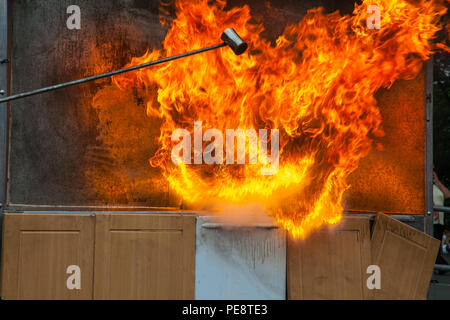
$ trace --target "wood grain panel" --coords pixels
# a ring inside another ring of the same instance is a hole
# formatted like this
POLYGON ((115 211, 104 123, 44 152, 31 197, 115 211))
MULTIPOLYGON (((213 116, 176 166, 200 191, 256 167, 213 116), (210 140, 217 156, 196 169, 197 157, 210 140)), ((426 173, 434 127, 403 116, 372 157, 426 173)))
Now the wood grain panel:
POLYGON ((344 217, 337 226, 327 226, 309 235, 304 240, 288 238, 287 255, 287 277, 288 299, 369 299, 371 295, 366 286, 366 271, 370 263, 370 225, 369 218, 363 217, 344 217))
POLYGON ((95 217, 88 215, 60 215, 54 214, 50 215, 32 214, 4 214, 2 269, 2 299, 92 299, 94 235, 95 217), (69 290, 66 285, 67 279, 70 275, 66 274, 67 266, 76 265, 81 268, 81 290, 69 290))
POLYGON ((94 299, 194 299, 195 238, 195 216, 177 215, 149 215, 129 214, 121 215, 97 214, 95 254, 95 268, 94 299))
POLYGON ((376 218, 371 242, 372 250, 373 264, 378 265, 381 270, 381 290, 375 290, 374 299, 426 299, 435 261, 439 247, 439 241, 413 228, 386 215, 379 213, 376 218))

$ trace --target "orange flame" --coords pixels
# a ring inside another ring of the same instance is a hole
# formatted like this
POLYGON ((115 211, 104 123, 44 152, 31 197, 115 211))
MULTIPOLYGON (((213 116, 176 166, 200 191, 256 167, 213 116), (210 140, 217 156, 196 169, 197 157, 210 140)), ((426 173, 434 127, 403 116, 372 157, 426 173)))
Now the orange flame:
MULTIPOLYGON (((176 18, 171 22, 161 50, 153 50, 138 58, 133 58, 129 66, 143 63, 216 44, 224 30, 231 27, 249 44, 249 50, 244 55, 236 56, 228 47, 115 77, 114 82, 121 90, 122 94, 137 88, 146 92, 148 117, 160 119, 161 123, 157 152, 150 160, 151 166, 160 168, 171 187, 193 206, 211 206, 218 209, 229 204, 261 203, 275 221, 294 237, 303 237, 324 224, 334 224, 340 221, 343 212, 342 199, 344 191, 349 188, 346 177, 357 168, 359 160, 369 153, 373 138, 383 136, 381 116, 373 94, 381 87, 389 88, 397 79, 413 79, 432 52, 431 40, 439 29, 438 20, 447 11, 443 4, 431 1, 379 0, 363 1, 362 5, 356 5, 352 15, 341 16, 338 12, 325 14, 322 8, 310 10, 298 24, 287 27, 274 46, 261 36, 264 26, 251 22, 250 8, 246 6, 225 10, 226 2, 221 0, 212 5, 208 0, 193 1, 179 0, 176 4, 176 18), (280 129, 280 169, 274 176, 260 176, 260 169, 265 164, 247 165, 174 165, 171 160, 171 151, 175 143, 171 141, 172 131, 181 128, 189 130, 193 134, 193 121, 202 121, 204 129, 216 128, 223 132, 227 129, 280 129), (371 13, 367 13, 368 5, 378 5, 381 13, 381 30, 369 30, 365 24, 371 13)), ((101 108, 102 98, 123 100, 112 91, 96 97, 95 105, 101 108)))

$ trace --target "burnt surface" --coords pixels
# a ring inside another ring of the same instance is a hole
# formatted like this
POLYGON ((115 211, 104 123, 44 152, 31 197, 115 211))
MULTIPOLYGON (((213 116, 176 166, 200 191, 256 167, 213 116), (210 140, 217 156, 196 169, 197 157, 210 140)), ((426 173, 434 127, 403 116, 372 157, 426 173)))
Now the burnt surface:
POLYGON ((381 144, 383 151, 373 148, 368 156, 362 159, 358 169, 349 176, 348 182, 352 187, 344 196, 344 207, 351 210, 393 213, 406 213, 423 214, 425 210, 425 139, 424 103, 425 91, 425 73, 423 69, 413 81, 398 80, 389 90, 382 89, 375 95, 382 114, 385 137, 379 138, 377 142, 381 144))
MULTIPOLYGON (((69 30, 65 24, 69 15, 65 12, 72 2, 56 0, 39 1, 19 0, 12 2, 12 92, 17 93, 120 68, 134 57, 143 55, 148 47, 160 47, 166 31, 159 23, 159 6, 157 1, 147 1, 145 7, 142 1, 132 1, 108 0, 92 1, 86 0, 76 1, 81 10, 81 30, 69 30)), ((108 199, 102 199, 93 191, 92 182, 85 175, 87 162, 106 173, 115 170, 114 161, 110 159, 107 148, 98 139, 98 116, 89 106, 94 94, 100 86, 110 83, 109 79, 60 90, 11 103, 11 126, 9 182, 9 203, 16 204, 60 205, 87 205, 108 203, 108 199)), ((159 195, 151 200, 156 204, 167 205, 166 189, 153 191, 159 195)), ((142 167, 148 167, 148 162, 143 158, 142 167)))
MULTIPOLYGON (((120 101, 112 103, 107 114, 98 114, 90 105, 97 90, 111 84, 110 78, 100 81, 11 102, 8 204, 51 205, 100 205, 104 204, 166 206, 173 205, 177 200, 172 197, 165 182, 140 185, 136 182, 145 177, 160 177, 159 171, 150 167, 148 161, 157 148, 153 140, 160 135, 158 124, 146 120, 145 107, 137 92, 126 94, 123 99, 133 100, 136 106, 134 114, 124 115, 120 109, 120 101), (123 150, 130 153, 122 157, 112 154, 110 148, 102 139, 102 126, 113 121, 127 121, 130 132, 140 132, 134 137, 125 137, 123 150), (123 187, 126 191, 115 197, 114 190, 123 187), (105 187, 99 191, 98 185, 105 187)), ((81 7, 81 30, 68 30, 66 9, 73 2, 64 0, 33 1, 29 0, 16 0, 12 2, 12 90, 13 94, 120 68, 134 57, 143 55, 147 48, 160 48, 167 29, 159 23, 159 1, 123 0, 80 0, 75 3, 81 7)), ((383 117, 383 127, 387 135, 379 140, 385 151, 373 150, 361 163, 360 168, 349 177, 352 188, 345 194, 344 207, 349 210, 372 212, 378 211, 421 214, 425 211, 424 187, 424 76, 422 72, 414 81, 398 81, 390 90, 379 90, 377 97, 383 117)), ((299 21, 310 7, 324 6, 327 13, 337 10, 349 14, 353 8, 353 1, 272 1, 269 8, 265 1, 248 1, 254 19, 265 25, 264 36, 273 41, 283 30, 286 25, 299 21)), ((242 0, 230 0, 227 7, 244 4, 242 0)), ((169 6, 167 12, 174 10, 169 6)))

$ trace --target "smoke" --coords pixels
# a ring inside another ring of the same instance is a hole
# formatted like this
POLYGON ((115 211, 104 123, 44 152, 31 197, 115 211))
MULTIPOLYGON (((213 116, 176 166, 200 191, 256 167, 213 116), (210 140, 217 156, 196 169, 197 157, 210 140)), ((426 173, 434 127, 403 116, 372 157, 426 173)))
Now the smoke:
POLYGON ((224 225, 228 227, 267 227, 274 226, 273 220, 267 213, 264 208, 262 204, 258 203, 250 203, 248 204, 242 204, 238 205, 232 204, 225 204, 220 207, 217 211, 210 211, 201 215, 207 215, 213 218, 213 222, 224 225))

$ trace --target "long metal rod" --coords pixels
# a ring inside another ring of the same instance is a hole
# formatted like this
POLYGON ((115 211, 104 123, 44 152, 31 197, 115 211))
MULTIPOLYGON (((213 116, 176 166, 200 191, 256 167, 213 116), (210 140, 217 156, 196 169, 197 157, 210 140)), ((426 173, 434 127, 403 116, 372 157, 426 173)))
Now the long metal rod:
MULTIPOLYGON (((0 256, 2 256, 3 240, 3 219, 4 209, 6 204, 7 176, 8 148, 8 106, 6 103, 0 104, 0 256)), ((10 40, 8 36, 10 27, 9 23, 8 14, 9 10, 8 5, 9 0, 0 0, 0 61, 7 59, 9 52, 9 42, 10 40)), ((7 93, 9 84, 9 66, 5 63, 0 63, 0 89, 7 93)))
POLYGON ((448 271, 450 271, 450 265, 447 265, 435 264, 434 267, 435 270, 448 271))
POLYGON ((52 91, 66 87, 77 85, 88 82, 117 75, 128 72, 167 62, 186 57, 227 46, 227 43, 222 43, 213 46, 189 52, 182 54, 169 57, 139 65, 106 73, 68 82, 47 87, 31 91, 10 96, 0 99, 0 103, 3 103, 47 92, 52 91))
POLYGON ((424 230, 426 234, 433 236, 434 231, 433 230, 433 56, 425 64, 425 95, 424 99, 425 107, 425 116, 426 120, 425 129, 425 196, 426 208, 424 224, 424 230))
MULTIPOLYGON (((0 207, 5 208, 6 196, 7 174, 7 147, 8 125, 8 107, 6 103, 0 103, 0 207)), ((8 58, 8 0, 0 0, 0 61, 8 58)), ((0 90, 4 90, 6 94, 8 90, 8 71, 9 65, 6 63, 0 63, 0 90)), ((2 209, 0 208, 0 218, 2 209)))
POLYGON ((434 210, 437 211, 450 213, 450 207, 440 206, 434 206, 434 210))

